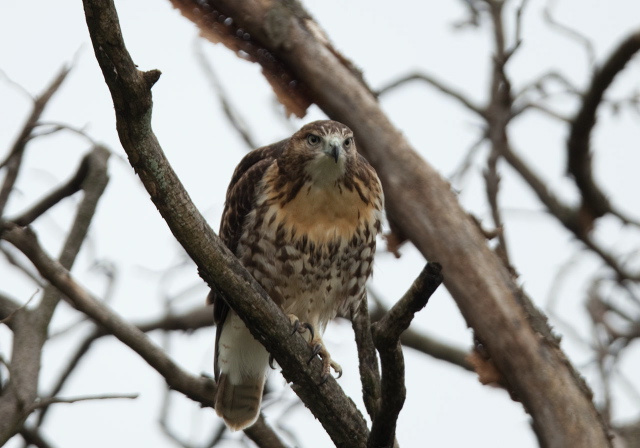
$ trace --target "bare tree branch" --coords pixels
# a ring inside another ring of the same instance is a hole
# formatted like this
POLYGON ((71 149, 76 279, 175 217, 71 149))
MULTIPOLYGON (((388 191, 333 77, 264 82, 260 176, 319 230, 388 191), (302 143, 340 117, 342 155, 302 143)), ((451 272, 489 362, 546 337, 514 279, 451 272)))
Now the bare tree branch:
POLYGON ((587 55, 587 59, 590 66, 593 66, 595 62, 595 50, 591 41, 591 40, 579 32, 557 21, 552 14, 552 9, 556 2, 556 0, 549 0, 543 11, 543 16, 546 22, 557 30, 576 42, 584 48, 587 55))
MULTIPOLYGON (((48 326, 60 299, 59 291, 46 285, 42 299, 37 308, 31 310, 24 308, 12 316, 14 333, 10 371, 10 381, 0 397, 0 445, 17 433, 30 412, 30 407, 38 395, 38 382, 42 349, 48 337, 48 326)), ((101 147, 95 147, 90 153, 88 168, 89 173, 82 185, 85 194, 77 209, 75 218, 63 246, 60 256, 60 266, 70 270, 86 237, 99 200, 108 182, 107 167, 108 151, 101 147)), ((16 226, 12 223, 7 223, 0 227, 0 236, 5 240, 9 229, 16 226)))
MULTIPOLYGON (((471 372, 475 372, 468 358, 471 352, 444 343, 433 337, 429 336, 410 327, 401 334, 400 339, 403 346, 410 348, 439 360, 445 361, 471 372)), ((375 300, 376 305, 370 315, 371 322, 375 323, 388 313, 388 309, 370 292, 370 296, 375 300)))
POLYGON ((44 438, 40 432, 35 428, 24 426, 20 429, 20 434, 24 440, 27 445, 32 445, 38 448, 53 448, 49 441, 44 438))
POLYGON ((184 371, 178 366, 155 344, 140 330, 111 311, 77 284, 68 271, 58 262, 50 258, 42 250, 34 234, 27 228, 14 226, 5 232, 4 238, 24 253, 43 276, 55 287, 60 291, 73 307, 84 313, 136 352, 165 378, 170 387, 183 393, 187 396, 208 406, 212 406, 215 387, 211 380, 203 377, 195 377, 184 371))
POLYGON ((582 212, 586 220, 594 220, 613 210, 606 196, 596 184, 593 178, 591 161, 592 157, 590 141, 592 131, 596 122, 596 112, 603 99, 604 94, 615 78, 624 68, 629 61, 640 49, 640 30, 625 39, 612 53, 602 67, 597 70, 592 78, 590 87, 583 96, 582 106, 572 122, 569 139, 567 143, 568 161, 567 171, 573 176, 582 196, 582 212))
POLYGON ((382 373, 381 382, 381 403, 372 424, 371 433, 368 443, 368 448, 389 447, 394 445, 397 419, 402 408, 406 397, 404 359, 400 343, 400 336, 409 326, 415 314, 425 306, 431 296, 442 282, 441 265, 429 262, 407 292, 389 311, 384 317, 372 326, 373 341, 380 355, 382 373))
POLYGON ((11 220, 20 226, 27 226, 40 216, 63 199, 81 190, 83 183, 89 172, 90 157, 92 153, 88 153, 83 158, 74 176, 67 182, 51 192, 31 208, 18 217, 11 220))
POLYGON ((30 406, 29 413, 44 406, 48 406, 52 404, 56 404, 63 403, 70 404, 83 401, 103 400, 120 399, 134 399, 138 398, 139 394, 107 394, 103 395, 98 395, 75 397, 70 398, 54 397, 37 400, 35 403, 30 406))
POLYGON ((353 310, 351 319, 356 342, 359 360, 359 370, 362 386, 363 400, 366 409, 372 421, 375 417, 381 405, 380 401, 381 397, 381 382, 376 351, 371 332, 371 324, 369 316, 367 298, 361 301, 357 310, 353 310))
POLYGON ((5 160, 0 164, 0 168, 6 168, 7 172, 5 176, 3 185, 0 191, 0 218, 2 217, 6 205, 18 175, 22 161, 22 157, 27 143, 33 130, 51 98, 61 86, 71 69, 65 66, 61 70, 44 92, 35 99, 32 111, 5 160))
POLYGON ((10 328, 12 327, 11 322, 12 318, 16 313, 22 309, 26 308, 33 299, 37 294, 40 290, 36 290, 28 300, 23 305, 19 305, 9 298, 1 294, 0 295, 0 324, 5 324, 10 328))
POLYGON ((456 100, 469 110, 475 113, 481 117, 485 117, 485 110, 481 107, 476 105, 462 93, 457 91, 453 88, 446 85, 432 76, 422 73, 412 73, 403 76, 377 90, 376 94, 380 96, 402 85, 412 81, 422 81, 430 85, 446 95, 456 100))
POLYGON ((10 319, 13 314, 19 310, 22 306, 17 302, 4 294, 0 293, 0 324, 5 324, 11 328, 10 319))
POLYGON ((199 38, 194 44, 196 58, 216 95, 229 122, 238 133, 250 151, 258 147, 255 142, 246 124, 238 112, 233 106, 228 98, 222 85, 211 64, 202 50, 202 44, 199 38))

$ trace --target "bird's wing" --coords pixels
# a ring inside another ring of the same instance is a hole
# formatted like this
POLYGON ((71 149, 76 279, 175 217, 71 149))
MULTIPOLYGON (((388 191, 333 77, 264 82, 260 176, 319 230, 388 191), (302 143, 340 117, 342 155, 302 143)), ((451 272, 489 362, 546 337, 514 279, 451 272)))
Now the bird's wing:
MULTIPOLYGON (((277 159, 285 147, 287 139, 268 146, 256 149, 245 156, 236 168, 229 185, 227 192, 224 211, 222 216, 219 236, 227 247, 236 255, 237 247, 242 234, 245 220, 248 214, 254 209, 259 186, 265 172, 277 159)), ((217 325, 216 338, 216 354, 214 364, 215 378, 219 377, 218 356, 218 346, 221 330, 229 310, 229 306, 219 292, 212 290, 209 295, 208 302, 213 303, 214 321, 217 325)))

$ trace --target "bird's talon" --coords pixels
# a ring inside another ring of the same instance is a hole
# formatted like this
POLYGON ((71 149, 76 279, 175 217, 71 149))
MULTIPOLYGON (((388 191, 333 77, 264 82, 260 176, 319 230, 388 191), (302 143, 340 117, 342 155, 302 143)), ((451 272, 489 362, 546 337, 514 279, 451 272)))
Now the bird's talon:
POLYGON ((301 323, 297 317, 293 314, 289 314, 288 316, 293 327, 293 330, 291 334, 293 336, 296 332, 301 334, 305 332, 305 331, 309 331, 310 335, 311 336, 309 340, 313 340, 315 335, 314 329, 311 324, 305 322, 301 323))
POLYGON ((301 324, 305 329, 309 331, 311 338, 311 340, 313 340, 315 335, 313 326, 312 325, 308 323, 301 324))
POLYGON ((274 358, 272 354, 270 354, 268 363, 271 369, 275 370, 275 366, 273 364, 274 358))
POLYGON ((319 344, 314 345, 312 349, 312 353, 307 363, 308 364, 317 356, 321 353, 323 348, 322 344, 317 343, 319 344))

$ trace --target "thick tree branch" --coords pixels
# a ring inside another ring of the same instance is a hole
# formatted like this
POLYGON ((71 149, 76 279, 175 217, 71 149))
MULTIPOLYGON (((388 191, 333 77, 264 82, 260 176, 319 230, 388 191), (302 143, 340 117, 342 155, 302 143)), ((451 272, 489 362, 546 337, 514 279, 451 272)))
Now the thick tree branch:
MULTIPOLYGON (((544 440, 550 446, 570 446, 597 447, 610 446, 607 433, 584 385, 556 343, 547 337, 540 337, 538 327, 548 325, 542 320, 533 327, 530 313, 533 308, 500 260, 487 247, 484 237, 460 206, 448 183, 414 151, 400 131, 394 127, 381 109, 375 97, 352 69, 352 65, 329 44, 320 27, 298 3, 273 0, 248 1, 214 0, 205 1, 173 0, 174 4, 188 17, 213 11, 231 18, 234 23, 225 30, 232 36, 240 26, 250 37, 250 43, 276 58, 329 116, 352 127, 358 140, 358 146, 376 169, 384 187, 388 214, 404 233, 428 259, 439 261, 447 274, 445 284, 458 304, 467 322, 481 338, 495 363, 539 426, 544 429, 544 440)), ((193 21, 203 28, 208 26, 203 16, 193 21)), ((203 29, 205 36, 211 30, 203 29)))
POLYGON ((400 336, 409 326, 415 314, 425 306, 431 296, 442 282, 441 266, 436 263, 429 263, 423 270, 407 292, 389 311, 386 315, 372 326, 373 341, 380 355, 382 373, 381 384, 381 401, 384 405, 380 406, 372 424, 371 434, 368 443, 368 448, 389 447, 394 445, 397 419, 402 408, 406 397, 404 359, 400 343, 400 336))
POLYGON ((84 0, 85 14, 95 53, 112 96, 115 108, 118 134, 130 161, 173 234, 197 265, 201 276, 209 285, 222 293, 230 305, 247 324, 255 338, 262 342, 281 367, 285 378, 294 383, 292 387, 323 425, 337 446, 364 446, 368 434, 364 418, 332 377, 322 385, 320 361, 316 359, 308 365, 309 347, 300 335, 291 336, 289 320, 217 237, 195 207, 166 159, 151 128, 151 87, 158 79, 159 71, 139 72, 124 45, 113 1, 84 0))

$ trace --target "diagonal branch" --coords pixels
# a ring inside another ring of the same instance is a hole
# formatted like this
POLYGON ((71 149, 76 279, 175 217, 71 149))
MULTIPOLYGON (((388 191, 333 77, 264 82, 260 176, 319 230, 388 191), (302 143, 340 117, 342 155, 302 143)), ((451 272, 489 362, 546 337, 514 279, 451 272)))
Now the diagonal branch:
MULTIPOLYGON (((180 314, 172 314, 150 321, 138 324, 133 324, 141 331, 146 333, 158 330, 169 331, 187 331, 191 332, 199 329, 213 326, 213 314, 210 306, 202 306, 180 314)), ((68 379, 95 341, 110 334, 103 329, 98 327, 86 337, 78 346, 72 356, 70 356, 67 365, 60 375, 49 393, 51 397, 59 394, 68 379)), ((40 426, 45 418, 49 408, 47 406, 43 406, 38 417, 37 426, 40 426)))
POLYGON ((84 313, 140 355, 165 378, 170 386, 191 398, 208 406, 213 406, 212 398, 215 387, 211 380, 192 376, 183 370, 167 357, 163 350, 154 343, 140 330, 111 311, 104 305, 94 298, 75 281, 69 272, 58 262, 50 258, 41 248, 34 234, 27 228, 13 226, 5 233, 4 238, 25 254, 38 270, 40 274, 61 292, 73 307, 84 313))
POLYGON ((292 388, 312 411, 338 446, 364 446, 368 433, 364 418, 332 377, 322 385, 320 362, 317 358, 308 365, 308 346, 301 336, 291 337, 289 320, 218 238, 195 207, 167 160, 151 128, 151 88, 161 74, 156 70, 145 72, 138 71, 123 42, 116 11, 112 1, 84 0, 85 14, 96 57, 112 96, 115 108, 117 128, 121 142, 132 164, 171 231, 197 265, 201 276, 211 287, 222 293, 229 304, 247 324, 255 338, 262 342, 279 364, 286 379, 294 383, 292 388))
POLYGON ((202 50, 202 42, 198 39, 195 43, 195 52, 196 58, 216 95, 225 115, 232 126, 238 133, 250 151, 258 147, 246 124, 227 96, 227 94, 211 64, 202 50))
POLYGON ((37 203, 12 221, 21 226, 25 226, 29 225, 48 210, 63 199, 76 193, 81 190, 83 182, 87 177, 89 170, 90 158, 92 153, 88 153, 83 158, 76 172, 70 180, 51 192, 37 203))

